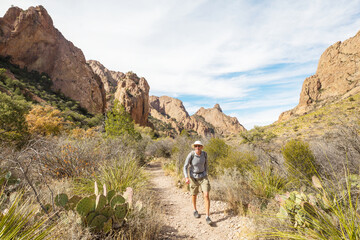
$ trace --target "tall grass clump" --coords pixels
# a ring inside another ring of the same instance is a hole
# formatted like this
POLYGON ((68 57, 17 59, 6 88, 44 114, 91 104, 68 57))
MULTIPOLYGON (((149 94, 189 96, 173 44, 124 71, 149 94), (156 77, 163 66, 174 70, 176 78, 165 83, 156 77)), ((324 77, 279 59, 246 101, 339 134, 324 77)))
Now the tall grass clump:
POLYGON ((318 174, 319 167, 316 162, 315 158, 310 148, 308 143, 298 140, 293 139, 288 142, 285 145, 282 149, 282 152, 290 179, 297 180, 303 183, 311 182, 311 177, 318 174))

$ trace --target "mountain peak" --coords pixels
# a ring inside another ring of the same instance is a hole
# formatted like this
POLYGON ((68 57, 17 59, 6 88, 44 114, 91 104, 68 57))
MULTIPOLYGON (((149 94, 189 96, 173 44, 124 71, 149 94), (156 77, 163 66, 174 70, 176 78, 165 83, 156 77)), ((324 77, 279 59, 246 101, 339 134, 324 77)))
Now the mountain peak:
POLYGON ((216 109, 218 109, 221 113, 222 111, 222 110, 219 104, 215 104, 213 108, 216 109))

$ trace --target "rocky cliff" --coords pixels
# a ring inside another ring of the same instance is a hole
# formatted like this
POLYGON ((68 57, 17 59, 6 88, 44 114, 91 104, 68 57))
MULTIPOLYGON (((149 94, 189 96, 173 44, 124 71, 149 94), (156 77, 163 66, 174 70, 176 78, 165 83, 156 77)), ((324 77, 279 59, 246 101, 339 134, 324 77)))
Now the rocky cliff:
POLYGON ((140 79, 135 73, 128 72, 122 80, 118 82, 116 91, 114 95, 117 100, 125 107, 126 111, 130 113, 134 121, 138 124, 142 126, 148 126, 149 104, 149 90, 150 88, 145 78, 141 77, 140 79))
POLYGON ((45 9, 41 6, 31 7, 25 11, 17 7, 11 7, 0 21, 0 55, 5 56, 11 56, 11 62, 29 70, 34 70, 47 73, 52 79, 53 83, 53 89, 61 91, 65 95, 79 102, 79 104, 93 113, 102 113, 105 109, 105 91, 100 79, 92 70, 86 62, 85 58, 81 50, 65 39, 63 35, 53 26, 53 21, 45 9))
POLYGON ((239 122, 236 117, 231 117, 224 114, 221 109, 219 104, 217 104, 212 108, 206 109, 202 107, 194 115, 202 117, 205 121, 209 123, 215 127, 215 130, 218 134, 223 135, 237 134, 238 133, 246 130, 239 122))
POLYGON ((112 71, 103 66, 100 62, 93 60, 89 60, 88 63, 93 70, 100 78, 105 88, 107 105, 109 110, 112 105, 114 100, 118 100, 125 108, 127 112, 129 112, 135 122, 136 123, 142 126, 148 126, 149 104, 149 90, 150 88, 145 78, 139 78, 135 73, 129 72, 125 74, 121 72, 112 71))
POLYGON ((216 105, 216 109, 220 109, 220 111, 211 109, 210 110, 202 108, 195 114, 190 117, 180 100, 166 96, 157 97, 155 96, 150 96, 150 114, 151 116, 168 124, 179 133, 184 129, 190 131, 194 131, 203 136, 227 135, 245 130, 238 122, 236 118, 232 118, 224 114, 221 110, 219 104, 216 105), (220 125, 224 123, 224 127, 220 125))
POLYGON ((354 94, 360 92, 360 68, 359 64, 360 60, 360 31, 355 36, 343 42, 338 42, 329 47, 320 57, 316 74, 305 79, 301 91, 299 104, 293 109, 282 113, 279 117, 279 121, 283 121, 295 116, 302 115, 331 102, 337 101, 354 94))

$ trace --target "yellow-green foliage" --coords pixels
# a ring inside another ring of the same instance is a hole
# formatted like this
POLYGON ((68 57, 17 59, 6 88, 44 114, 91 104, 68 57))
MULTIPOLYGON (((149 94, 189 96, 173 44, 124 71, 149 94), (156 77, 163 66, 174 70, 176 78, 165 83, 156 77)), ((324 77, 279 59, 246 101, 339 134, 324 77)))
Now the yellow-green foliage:
POLYGON ((61 117, 61 112, 53 107, 48 105, 46 106, 35 105, 31 111, 26 115, 26 121, 28 125, 29 131, 31 134, 47 136, 48 135, 56 135, 60 134, 63 130, 66 124, 70 124, 61 117))
POLYGON ((245 143, 253 143, 261 141, 268 142, 272 139, 276 137, 276 136, 277 135, 270 131, 265 131, 265 128, 263 127, 255 126, 253 130, 241 132, 240 136, 241 136, 243 140, 242 142, 245 143))
MULTIPOLYGON (((28 240, 33 239, 37 240, 46 239, 53 229, 56 223, 52 225, 47 225, 49 221, 47 218, 43 217, 34 222, 35 214, 35 206, 28 201, 23 201, 23 194, 17 194, 15 199, 4 214, 0 213, 0 239, 4 240, 19 239, 28 240)), ((1 206, 4 206, 4 199, 6 199, 5 195, 3 191, 0 191, 1 206)))
POLYGON ((7 96, 6 94, 0 92, 0 141, 7 142, 20 142, 24 140, 28 133, 27 128, 25 121, 25 115, 29 108, 27 103, 23 100, 19 100, 14 97, 7 96))
POLYGON ((207 153, 208 158, 209 172, 210 175, 216 175, 216 168, 218 164, 220 158, 226 158, 228 154, 229 149, 229 145, 226 144, 225 141, 219 138, 212 138, 206 145, 204 149, 207 153))
POLYGON ((311 181, 312 176, 317 175, 318 166, 316 165, 315 158, 310 148, 308 143, 298 140, 292 139, 282 148, 282 152, 289 175, 293 178, 296 179, 296 178, 304 180, 311 181))
POLYGON ((221 171, 222 171, 222 169, 232 168, 236 168, 240 173, 242 173, 251 168, 254 164, 257 158, 256 157, 253 153, 249 152, 242 152, 235 149, 229 148, 227 152, 227 156, 220 157, 217 162, 218 162, 217 168, 221 171))
POLYGON ((123 107, 117 99, 114 103, 113 109, 107 113, 107 117, 105 123, 105 130, 108 137, 114 137, 127 135, 135 140, 137 140, 141 139, 141 135, 137 130, 136 132, 135 127, 132 119, 129 113, 127 113, 124 107, 124 105, 123 107))
POLYGON ((282 136, 286 137, 291 136, 302 136, 303 138, 307 138, 307 136, 310 136, 322 134, 331 127, 344 122, 348 122, 356 119, 360 110, 360 94, 356 94, 346 99, 334 103, 328 104, 305 115, 300 116, 289 120, 277 123, 272 124, 268 126, 264 127, 264 132, 267 133, 272 132, 278 136, 282 136))

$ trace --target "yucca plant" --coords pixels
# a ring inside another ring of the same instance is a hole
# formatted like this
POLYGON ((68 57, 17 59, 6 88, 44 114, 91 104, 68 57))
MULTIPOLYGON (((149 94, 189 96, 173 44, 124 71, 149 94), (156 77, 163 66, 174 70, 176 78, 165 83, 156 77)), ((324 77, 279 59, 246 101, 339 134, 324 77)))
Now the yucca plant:
MULTIPOLYGON (((16 197, 14 201, 11 205, 8 210, 3 213, 0 213, 0 239, 5 240, 11 240, 15 239, 28 240, 26 239, 37 240, 45 239, 48 237, 55 225, 55 223, 50 225, 47 224, 48 220, 47 218, 42 218, 34 224, 31 220, 35 217, 35 210, 29 202, 30 201, 22 201, 23 197, 23 193, 19 193, 16 197)), ((1 192, 1 199, 3 199, 3 192, 1 192)), ((0 203, 3 204, 3 202, 0 203)))

